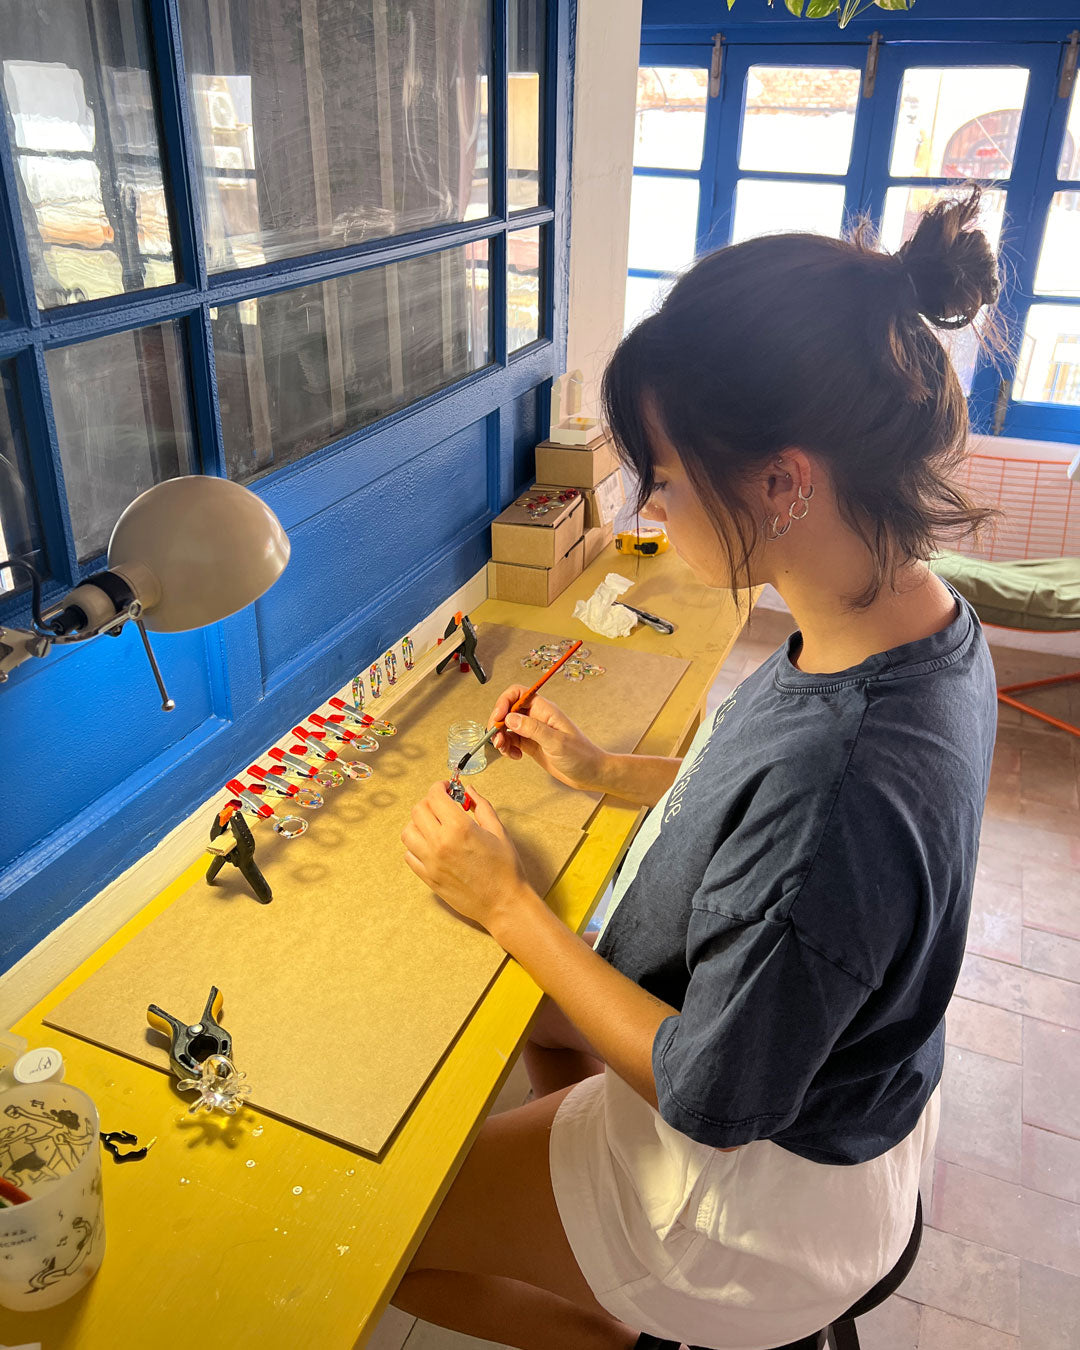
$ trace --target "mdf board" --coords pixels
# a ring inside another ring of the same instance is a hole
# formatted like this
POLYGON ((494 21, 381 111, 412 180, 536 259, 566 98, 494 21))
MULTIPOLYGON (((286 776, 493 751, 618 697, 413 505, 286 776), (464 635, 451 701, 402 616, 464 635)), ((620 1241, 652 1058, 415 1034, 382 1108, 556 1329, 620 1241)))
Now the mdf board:
MULTIPOLYGON (((560 640, 545 634, 486 625, 479 632, 478 655, 491 677, 486 687, 454 668, 426 678, 396 703, 391 714, 400 731, 369 757, 374 777, 328 792, 306 835, 288 842, 255 824, 258 861, 275 895, 269 907, 256 903, 236 868, 225 867, 214 886, 196 883, 53 1011, 48 1023, 167 1072, 167 1045, 144 1021, 151 1001, 180 1018, 197 1018, 213 983, 224 992, 223 1024, 233 1035, 235 1060, 253 1086, 251 1105, 376 1156, 381 1153, 507 958, 489 935, 450 911, 407 869, 399 836, 413 806, 446 771, 446 731, 449 723, 470 718, 486 724, 497 693, 511 684, 531 684, 537 674, 520 663, 533 647, 560 640)), ((598 798, 558 785, 532 762, 499 759, 467 782, 491 799, 522 854, 530 880, 543 895, 574 852, 598 798)), ((681 677, 687 662, 588 642, 606 674, 574 683, 556 675, 544 690, 596 740, 619 752, 634 748, 681 677)))

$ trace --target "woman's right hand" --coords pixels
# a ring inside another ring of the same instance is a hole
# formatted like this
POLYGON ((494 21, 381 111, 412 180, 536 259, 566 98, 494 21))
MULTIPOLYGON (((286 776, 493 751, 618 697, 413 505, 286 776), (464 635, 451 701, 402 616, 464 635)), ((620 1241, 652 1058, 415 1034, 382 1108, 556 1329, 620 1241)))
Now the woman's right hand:
POLYGON ((493 743, 501 753, 512 759, 520 759, 524 754, 533 759, 555 779, 574 788, 585 790, 601 790, 606 753, 581 732, 577 726, 555 705, 540 696, 534 696, 527 710, 509 715, 511 706, 527 692, 527 685, 514 685, 504 691, 495 705, 489 725, 506 720, 506 729, 493 737, 493 743))

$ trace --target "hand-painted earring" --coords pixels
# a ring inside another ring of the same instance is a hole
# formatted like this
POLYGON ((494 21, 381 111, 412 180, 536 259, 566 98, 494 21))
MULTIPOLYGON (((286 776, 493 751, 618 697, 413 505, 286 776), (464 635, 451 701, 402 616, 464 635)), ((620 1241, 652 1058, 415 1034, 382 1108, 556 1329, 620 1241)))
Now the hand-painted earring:
POLYGON ((809 503, 814 494, 814 487, 811 483, 805 495, 801 484, 798 489, 798 502, 793 502, 789 505, 788 514, 792 521, 799 521, 805 518, 809 511, 809 503), (803 509, 797 513, 795 508, 800 501, 803 509))
POLYGON ((401 645, 403 659, 406 671, 412 670, 414 663, 414 646, 411 636, 406 635, 402 640, 401 645))
POLYGON ((392 651, 388 651, 384 657, 384 664, 388 682, 391 686, 396 684, 397 674, 397 659, 396 654, 392 651))
POLYGON ((365 703, 363 677, 359 675, 352 681, 352 693, 353 703, 356 708, 361 711, 364 709, 365 703))
POLYGON ((378 663, 377 662, 370 667, 368 677, 369 687, 373 698, 377 699, 381 696, 382 674, 378 663))

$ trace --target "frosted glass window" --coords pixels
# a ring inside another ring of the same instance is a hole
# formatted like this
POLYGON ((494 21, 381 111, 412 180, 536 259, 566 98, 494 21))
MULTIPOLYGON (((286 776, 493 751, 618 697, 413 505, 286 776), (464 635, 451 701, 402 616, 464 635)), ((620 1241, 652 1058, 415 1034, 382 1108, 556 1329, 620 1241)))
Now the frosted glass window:
POLYGON ((491 0, 290 0, 180 0, 184 50, 200 162, 204 239, 211 271, 239 268, 490 214, 488 88, 492 39, 491 0))
POLYGON ((183 343, 179 322, 171 321, 46 351, 46 364, 75 542, 80 562, 104 552, 117 517, 136 496, 160 481, 196 471, 183 343))
POLYGON ((850 159, 862 73, 857 69, 808 66, 791 67, 752 65, 747 74, 739 157, 740 169, 776 172, 846 174, 850 159))
POLYGON ((1025 327, 1012 397, 1018 401, 1031 401, 1080 406, 1080 306, 1039 304, 1030 308, 1025 327))
POLYGON ((672 278, 647 278, 631 276, 627 278, 624 311, 624 332, 628 332, 640 322, 659 308, 672 283, 672 278))
POLYGON ((541 204, 541 177, 547 9, 546 0, 508 0, 507 161, 507 196, 509 211, 531 208, 541 204))
POLYGON ((242 483, 299 459, 345 435, 395 412, 487 365, 491 358, 488 243, 483 241, 360 271, 334 280, 213 308, 211 316, 221 416, 229 476, 242 483))
POLYGON ((918 67, 905 70, 893 142, 890 174, 897 177, 932 177, 1003 180, 1010 178, 1029 74, 1023 67, 918 67))
POLYGON ((1036 293, 1080 297, 1080 190, 1055 193, 1052 200, 1038 260, 1034 288, 1036 293))
POLYGON ((701 165, 704 141, 708 90, 708 72, 701 68, 665 67, 640 67, 638 71, 634 150, 634 166, 674 169, 698 170, 701 165))
POLYGON ((538 340, 542 334, 542 326, 544 235, 540 226, 507 233, 507 350, 512 353, 538 340))
POLYGON ((737 183, 732 238, 733 244, 764 234, 798 231, 839 236, 843 222, 844 188, 840 185, 784 180, 744 179, 737 183))
POLYGON ((1075 81, 1073 90, 1069 114, 1057 171, 1060 180, 1080 180, 1080 81, 1075 81))
POLYGON ((82 0, 49 0, 47 10, 33 0, 12 0, 5 5, 0 46, 9 141, 19 183, 19 199, 38 305, 42 310, 169 284, 176 280, 169 212, 163 178, 158 117, 150 73, 151 58, 144 8, 134 0, 89 6, 82 0))
POLYGON ((634 174, 631 195, 628 260, 628 267, 660 271, 676 270, 692 262, 695 253, 699 192, 697 179, 661 178, 634 174))

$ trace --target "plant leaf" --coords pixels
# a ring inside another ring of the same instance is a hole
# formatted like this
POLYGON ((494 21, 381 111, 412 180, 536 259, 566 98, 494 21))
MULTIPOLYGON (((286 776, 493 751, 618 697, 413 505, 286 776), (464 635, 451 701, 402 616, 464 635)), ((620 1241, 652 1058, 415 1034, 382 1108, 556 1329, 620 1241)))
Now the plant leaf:
POLYGON ((839 0, 807 0, 805 12, 805 17, 810 19, 827 17, 835 12, 839 6, 839 0))
POLYGON ((727 7, 729 11, 733 9, 736 0, 727 0, 727 7))
POLYGON ((875 6, 881 9, 889 11, 906 11, 913 7, 915 0, 874 0, 875 6))
POLYGON ((796 17, 801 17, 804 6, 805 0, 784 0, 787 9, 796 17))

